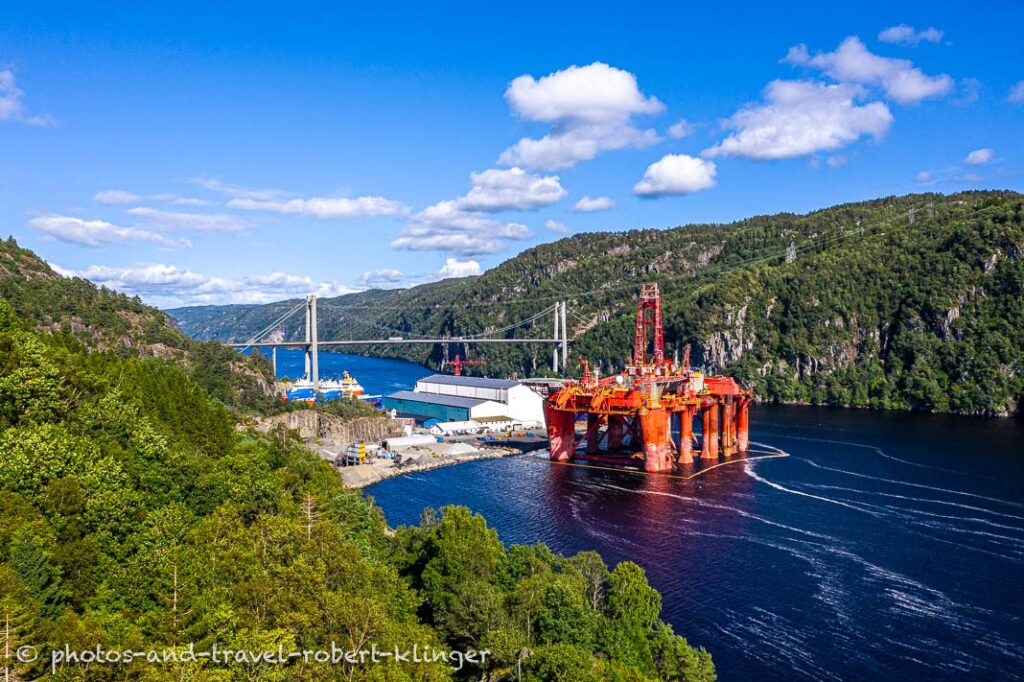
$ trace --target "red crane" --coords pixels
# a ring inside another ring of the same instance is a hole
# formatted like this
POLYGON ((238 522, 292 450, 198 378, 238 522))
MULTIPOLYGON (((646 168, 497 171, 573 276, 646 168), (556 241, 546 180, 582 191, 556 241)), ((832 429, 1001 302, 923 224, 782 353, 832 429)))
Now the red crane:
POLYGON ((453 376, 462 376, 462 368, 466 366, 478 366, 485 365, 487 361, 481 360, 462 360, 461 356, 456 355, 454 360, 450 363, 453 368, 453 376))

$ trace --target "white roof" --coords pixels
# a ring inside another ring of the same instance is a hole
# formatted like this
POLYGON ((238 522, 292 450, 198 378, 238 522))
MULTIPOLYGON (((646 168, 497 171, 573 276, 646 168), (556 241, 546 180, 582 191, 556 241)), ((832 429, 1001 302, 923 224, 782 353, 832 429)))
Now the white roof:
POLYGON ((479 377, 446 375, 442 374, 436 374, 420 379, 418 382, 427 383, 464 386, 478 388, 503 389, 508 389, 517 386, 521 382, 514 380, 498 379, 479 377))
POLYGON ((432 427, 444 431, 452 431, 472 429, 477 429, 481 427, 481 424, 473 420, 464 420, 460 421, 439 422, 432 427))

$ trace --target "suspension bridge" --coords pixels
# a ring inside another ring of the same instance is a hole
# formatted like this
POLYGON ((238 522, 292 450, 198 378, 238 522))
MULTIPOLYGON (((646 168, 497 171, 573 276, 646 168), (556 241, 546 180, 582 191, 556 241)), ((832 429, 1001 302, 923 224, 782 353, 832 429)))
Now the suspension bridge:
POLYGON ((532 316, 498 330, 476 335, 436 337, 415 337, 393 336, 382 338, 320 340, 318 330, 317 295, 308 295, 305 300, 285 313, 244 343, 231 343, 227 345, 244 351, 253 348, 270 349, 274 374, 277 375, 277 348, 300 348, 305 350, 305 375, 313 384, 314 390, 319 389, 319 352, 321 348, 329 347, 421 344, 433 345, 464 344, 539 344, 552 346, 552 369, 556 372, 567 364, 569 337, 567 323, 567 306, 564 301, 560 301, 532 316), (304 340, 284 341, 267 340, 269 336, 291 317, 304 309, 305 313, 303 329, 304 340), (553 320, 552 337, 504 337, 495 335, 529 324, 534 324, 547 315, 551 315, 553 320))
MULTIPOLYGON (((312 381, 315 388, 319 388, 318 352, 321 347, 427 344, 442 346, 446 353, 449 344, 536 344, 552 346, 552 369, 556 372, 567 367, 569 336, 566 318, 568 312, 581 321, 586 322, 581 316, 568 310, 565 300, 559 300, 535 315, 505 327, 476 335, 436 337, 415 337, 393 336, 375 338, 319 340, 316 295, 310 295, 246 342, 227 344, 237 349, 270 348, 276 376, 276 348, 303 348, 305 352, 305 376, 312 381), (271 341, 267 337, 301 309, 305 310, 304 339, 291 341, 271 341), (509 337, 499 335, 519 327, 535 324, 548 314, 553 318, 552 337, 509 337)), ((793 241, 785 250, 763 254, 706 268, 698 272, 659 278, 664 281, 705 277, 776 260, 791 263, 797 256, 854 237, 883 236, 887 233, 876 231, 903 219, 903 210, 898 211, 874 223, 857 222, 852 226, 841 228, 837 234, 827 233, 813 236, 800 246, 793 241)), ((936 218, 936 203, 930 198, 923 204, 906 208, 907 225, 914 225, 915 213, 926 211, 929 219, 936 218)), ((613 285, 605 285, 593 291, 569 294, 576 299, 592 294, 606 294, 611 290, 637 287, 635 282, 627 281, 613 285)), ((986 204, 966 209, 965 214, 969 216, 984 210, 986 204)), ((964 204, 961 199, 946 204, 946 208, 954 208, 964 204)), ((532 302, 552 301, 554 297, 528 299, 532 302)))

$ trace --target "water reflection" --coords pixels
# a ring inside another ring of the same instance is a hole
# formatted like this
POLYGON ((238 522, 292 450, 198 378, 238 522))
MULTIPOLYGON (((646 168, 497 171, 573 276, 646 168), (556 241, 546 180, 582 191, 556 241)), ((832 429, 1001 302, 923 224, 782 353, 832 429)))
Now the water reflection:
POLYGON ((506 542, 545 542, 564 554, 596 548, 610 564, 629 559, 641 564, 664 597, 663 616, 692 641, 710 648, 722 679, 857 679, 902 676, 914 679, 994 678, 1024 669, 1024 599, 1016 578, 1024 569, 1024 427, 1021 422, 853 411, 759 407, 753 414, 752 436, 761 450, 784 449, 791 457, 730 463, 688 480, 559 465, 525 457, 475 463, 384 482, 371 489, 393 523, 416 523, 423 505, 464 504, 484 514, 506 542))

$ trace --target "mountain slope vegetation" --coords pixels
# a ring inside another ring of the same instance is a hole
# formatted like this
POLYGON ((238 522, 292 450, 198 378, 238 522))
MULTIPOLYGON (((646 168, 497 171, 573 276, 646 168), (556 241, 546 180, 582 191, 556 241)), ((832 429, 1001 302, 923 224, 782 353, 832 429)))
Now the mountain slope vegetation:
POLYGON ((0 242, 0 299, 7 301, 16 315, 39 332, 72 337, 90 351, 114 353, 123 357, 156 357, 175 362, 184 369, 208 392, 229 407, 244 411, 267 411, 276 407, 271 388, 274 377, 268 363, 240 355, 221 344, 194 340, 182 332, 164 312, 144 304, 139 299, 96 286, 82 278, 62 276, 32 252, 22 248, 12 238, 0 242))
MULTIPOLYGON (((542 545, 505 547, 481 517, 457 506, 424 513, 420 526, 389 531, 381 510, 360 492, 344 488, 336 472, 285 429, 266 434, 236 428, 240 414, 202 384, 212 380, 196 370, 195 345, 171 327, 160 327, 160 340, 145 336, 146 325, 167 325, 159 312, 77 280, 60 279, 32 255, 7 244, 0 302, 0 679, 121 680, 220 682, 239 680, 659 680, 713 682, 716 672, 707 651, 693 648, 660 619, 661 599, 637 564, 625 562, 610 570, 594 552, 561 558, 542 545), (279 665, 265 653, 330 651, 343 651, 488 651, 487 658, 407 661, 320 660, 303 656, 279 665), (138 656, 112 664, 109 654, 155 651, 157 663, 138 656), (200 655, 215 648, 248 653, 215 662, 200 655), (53 651, 79 652, 77 660, 50 661, 53 651), (161 344, 182 354, 153 353, 151 344, 161 344)), ((235 353, 212 341, 201 347, 235 353)))
MULTIPOLYGON (((631 351, 635 297, 642 282, 659 282, 663 294, 667 343, 670 353, 691 346, 695 365, 730 374, 751 385, 763 400, 998 415, 1020 413, 1024 386, 1024 196, 1014 192, 985 192, 922 194, 846 204, 806 214, 760 216, 725 225, 689 225, 668 229, 582 234, 530 249, 475 278, 445 281, 404 290, 372 291, 320 301, 320 338, 380 338, 388 336, 463 336, 493 332, 536 314, 560 299, 568 302, 573 374, 577 358, 586 358, 604 373, 621 369, 631 351)), ((264 306, 171 310, 184 331, 198 338, 246 339, 296 303, 283 302, 264 306)), ((549 347, 483 344, 470 349, 490 374, 527 375, 549 373, 549 347)), ((426 346, 353 348, 354 353, 400 357, 436 367, 442 360, 442 349, 426 346)), ((549 336, 553 319, 546 315, 532 324, 500 333, 506 336, 549 336)), ((300 339, 302 319, 290 319, 278 332, 278 338, 300 339)), ((465 353, 461 343, 453 342, 448 354, 465 353)))

